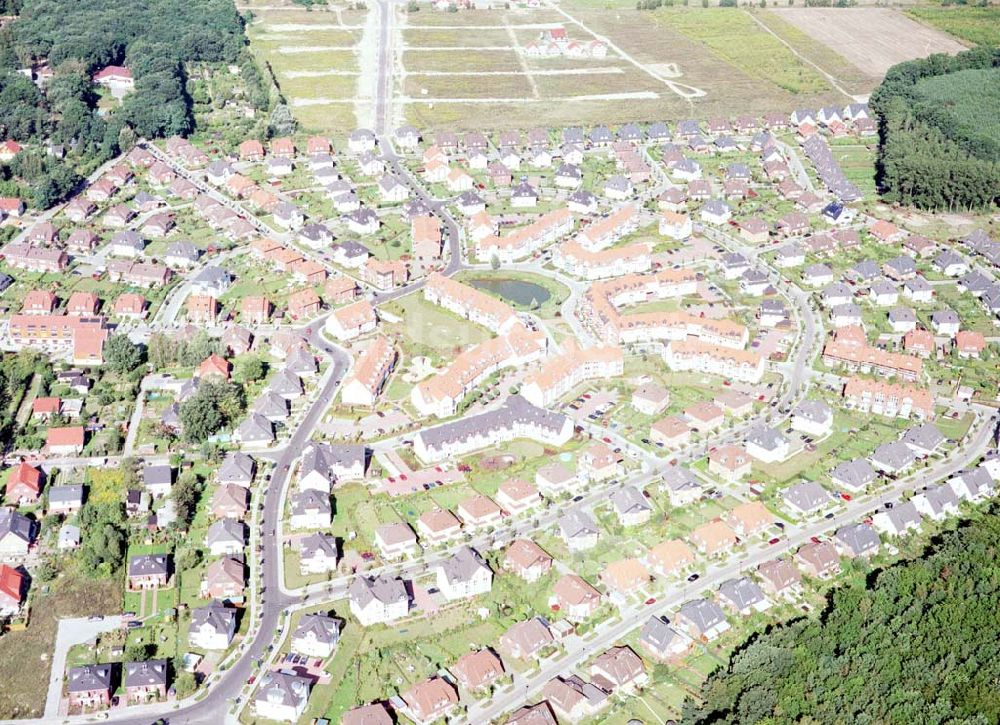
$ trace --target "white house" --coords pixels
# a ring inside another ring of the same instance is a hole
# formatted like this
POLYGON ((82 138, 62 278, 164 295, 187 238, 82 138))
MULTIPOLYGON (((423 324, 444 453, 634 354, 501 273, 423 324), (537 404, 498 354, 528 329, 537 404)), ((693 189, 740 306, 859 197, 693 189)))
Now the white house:
POLYGON ((203 650, 224 650, 228 648, 235 634, 236 626, 236 610, 217 605, 209 605, 192 611, 188 640, 191 647, 203 650))
POLYGON ((357 576, 349 587, 348 592, 350 610, 362 626, 370 626, 377 623, 388 623, 405 617, 409 611, 409 596, 403 580, 397 577, 393 578, 384 575, 376 578, 357 576))
POLYGON ((827 435, 831 430, 833 422, 833 412, 829 405, 821 401, 815 400, 803 400, 792 411, 791 426, 794 430, 816 437, 827 435))
POLYGON ((468 547, 462 547, 454 555, 440 563, 436 570, 436 578, 439 589, 449 601, 468 598, 489 592, 492 585, 493 573, 491 569, 475 551, 468 547))
POLYGON ((339 639, 340 631, 340 620, 325 614, 313 613, 304 615, 301 619, 292 636, 291 645, 291 651, 309 656, 323 658, 329 657, 333 652, 339 639))
POLYGON ((302 715, 308 702, 311 680, 307 678, 278 671, 269 671, 262 675, 260 686, 254 698, 254 706, 257 716, 271 720, 290 722, 296 722, 302 715))

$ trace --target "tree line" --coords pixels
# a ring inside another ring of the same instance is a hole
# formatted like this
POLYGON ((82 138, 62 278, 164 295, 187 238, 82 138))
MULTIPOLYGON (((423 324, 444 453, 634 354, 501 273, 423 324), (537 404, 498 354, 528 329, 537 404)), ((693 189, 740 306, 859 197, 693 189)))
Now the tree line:
POLYGON ((867 581, 848 584, 832 592, 821 618, 792 620, 754 637, 733 653, 727 666, 710 676, 701 687, 701 703, 687 702, 682 720, 685 725, 720 723, 941 723, 986 724, 1000 722, 1000 702, 995 693, 1000 673, 1000 569, 996 564, 1000 543, 1000 507, 995 506, 984 516, 936 537, 921 558, 899 563, 869 575, 867 581))
POLYGON ((964 122, 973 108, 979 118, 981 108, 1000 108, 1000 99, 993 86, 983 87, 968 83, 955 90, 955 98, 945 104, 921 92, 920 81, 974 69, 1000 73, 1000 49, 981 47, 951 56, 936 54, 924 59, 905 62, 890 68, 883 82, 871 95, 870 105, 879 123, 879 146, 876 167, 876 183, 886 201, 913 205, 927 209, 981 209, 997 203, 1000 198, 1000 141, 981 132, 981 124, 964 122))

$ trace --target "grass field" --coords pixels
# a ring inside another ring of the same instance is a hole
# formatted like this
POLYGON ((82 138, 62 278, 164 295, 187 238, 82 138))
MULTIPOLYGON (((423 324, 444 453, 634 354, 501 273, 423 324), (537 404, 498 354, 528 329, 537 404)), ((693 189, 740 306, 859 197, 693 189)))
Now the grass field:
POLYGON ((906 14, 923 23, 948 33, 972 45, 1000 45, 1000 7, 918 7, 907 9, 906 14))
POLYGON ((828 89, 828 83, 818 72, 797 58, 775 38, 756 25, 749 14, 733 9, 725 9, 696 12, 671 9, 659 10, 655 15, 656 21, 688 38, 702 44, 714 54, 739 71, 753 78, 770 81, 782 89, 796 95, 822 93, 828 89))
POLYGON ((457 32, 448 28, 433 28, 418 27, 403 30, 403 39, 406 44, 421 47, 507 46, 512 43, 509 34, 502 29, 486 30, 478 30, 474 32, 457 32))
MULTIPOLYGON (((420 50, 404 51, 404 66, 408 75, 425 72, 444 73, 459 70, 463 72, 476 72, 519 71, 521 67, 514 50, 485 50, 481 49, 472 51, 462 50, 420 50)), ((493 79, 471 76, 472 82, 482 86, 492 84, 493 79)), ((443 77, 454 81, 465 77, 450 75, 443 77)), ((458 96, 455 92, 449 91, 449 96, 458 96)))
POLYGON ((524 98, 531 95, 531 87, 525 75, 505 75, 493 76, 487 79, 481 76, 431 76, 409 76, 405 79, 403 89, 405 96, 420 97, 426 94, 432 97, 465 99, 498 97, 507 98, 524 98))
POLYGON ((831 151, 839 164, 848 180, 855 184, 866 198, 874 197, 876 192, 875 179, 875 149, 862 144, 853 143, 847 144, 831 144, 831 151))
POLYGON ((388 330, 401 335, 407 356, 426 355, 437 361, 442 361, 452 356, 454 352, 483 342, 491 336, 488 331, 425 300, 422 295, 410 295, 386 305, 386 311, 402 319, 400 323, 388 325, 388 330))

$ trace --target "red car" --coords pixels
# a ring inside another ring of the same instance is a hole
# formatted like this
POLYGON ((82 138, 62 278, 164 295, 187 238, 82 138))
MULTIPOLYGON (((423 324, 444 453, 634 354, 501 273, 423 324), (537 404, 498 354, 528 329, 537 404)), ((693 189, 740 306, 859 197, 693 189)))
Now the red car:
POLYGON ((780 538, 777 537, 770 539, 768 543, 771 545, 774 545, 780 542, 780 538))
POLYGON ((655 603, 657 598, 651 597, 645 601, 645 605, 651 605, 655 603))
POLYGON ((843 500, 846 501, 850 501, 852 500, 852 496, 850 494, 842 492, 840 495, 843 500))
POLYGON ((602 440, 604 443, 608 444, 612 443, 611 439, 608 437, 603 437, 602 440))

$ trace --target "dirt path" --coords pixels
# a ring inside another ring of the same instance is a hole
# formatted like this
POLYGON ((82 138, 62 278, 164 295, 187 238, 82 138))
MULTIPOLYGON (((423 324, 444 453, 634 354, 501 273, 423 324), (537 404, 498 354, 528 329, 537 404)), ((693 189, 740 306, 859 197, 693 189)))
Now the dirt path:
POLYGON ((40 384, 40 378, 34 373, 27 387, 27 391, 21 401, 16 414, 15 419, 18 424, 23 426, 29 419, 33 410, 32 405, 37 395, 40 384))
POLYGON ((344 70, 331 69, 327 70, 307 71, 288 71, 282 74, 286 78, 292 79, 297 78, 309 78, 331 76, 356 76, 360 75, 360 71, 352 71, 344 70))
POLYGON ((514 47, 523 74, 527 80, 531 89, 533 97, 537 99, 540 95, 537 83, 527 63, 521 46, 512 27, 507 23, 505 18, 505 25, 506 31, 514 47))
MULTIPOLYGON (((496 30, 498 27, 491 25, 416 25, 408 24, 406 29, 441 30, 496 30)), ((540 30, 547 30, 561 27, 561 23, 507 23, 508 27, 527 30, 535 29, 540 30)))
MULTIPOLYGON (((355 46, 343 46, 324 45, 320 46, 278 46, 277 52, 284 55, 297 55, 301 54, 325 52, 344 51, 353 52, 356 50, 355 46)), ((362 43, 365 41, 363 37, 362 43)))
MULTIPOLYGON (((611 66, 612 67, 567 69, 531 70, 530 74, 536 76, 594 75, 617 75, 625 73, 621 67, 611 66)), ((409 71, 408 76, 422 76, 523 76, 525 71, 431 71, 409 71)))

